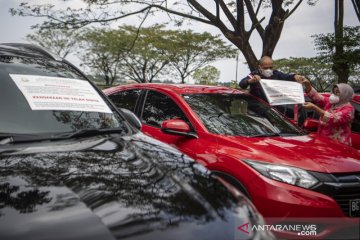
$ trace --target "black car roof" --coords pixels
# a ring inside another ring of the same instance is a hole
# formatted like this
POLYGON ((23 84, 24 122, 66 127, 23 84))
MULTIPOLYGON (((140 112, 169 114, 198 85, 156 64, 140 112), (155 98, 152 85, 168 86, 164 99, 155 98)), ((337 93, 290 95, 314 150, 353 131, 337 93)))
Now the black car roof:
POLYGON ((35 55, 44 57, 49 58, 53 60, 60 61, 62 60, 62 58, 44 48, 41 47, 33 44, 19 43, 0 43, 0 54, 5 52, 10 53, 17 53, 29 55, 35 55))

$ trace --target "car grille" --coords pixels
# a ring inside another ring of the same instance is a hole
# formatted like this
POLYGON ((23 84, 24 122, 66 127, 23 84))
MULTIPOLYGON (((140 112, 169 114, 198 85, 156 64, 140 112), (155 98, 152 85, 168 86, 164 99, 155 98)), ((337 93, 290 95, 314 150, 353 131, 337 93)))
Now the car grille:
POLYGON ((346 216, 350 217, 350 211, 349 206, 350 200, 360 199, 360 173, 335 174, 331 174, 317 173, 312 172, 312 174, 316 176, 320 181, 321 183, 312 188, 312 190, 317 192, 322 193, 333 198, 338 204, 341 209, 346 216))

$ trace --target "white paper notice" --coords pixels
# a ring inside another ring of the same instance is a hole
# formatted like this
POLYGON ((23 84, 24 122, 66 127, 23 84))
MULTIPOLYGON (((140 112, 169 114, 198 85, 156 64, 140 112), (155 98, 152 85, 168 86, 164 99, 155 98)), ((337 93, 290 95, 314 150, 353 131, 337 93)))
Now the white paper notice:
POLYGON ((112 112, 105 102, 89 82, 82 80, 66 78, 53 77, 43 76, 27 75, 9 74, 28 102, 32 110, 61 110, 76 111, 99 112, 110 113, 112 112))
POLYGON ((270 105, 274 105, 295 104, 301 104, 305 103, 303 90, 301 83, 287 81, 277 80, 261 79, 260 82, 266 96, 270 105))

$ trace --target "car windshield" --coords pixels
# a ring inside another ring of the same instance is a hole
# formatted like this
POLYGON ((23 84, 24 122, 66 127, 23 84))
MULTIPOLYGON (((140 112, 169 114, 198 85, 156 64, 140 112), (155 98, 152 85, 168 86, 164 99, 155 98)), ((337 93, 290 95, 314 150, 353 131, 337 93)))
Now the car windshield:
POLYGON ((69 65, 62 62, 54 61, 43 57, 18 55, 14 53, 0 53, 0 132, 1 136, 16 134, 37 134, 54 133, 52 134, 77 132, 87 129, 97 130, 110 129, 116 128, 119 131, 125 133, 129 131, 125 123, 119 115, 111 109, 111 108, 101 96, 82 75, 69 65))
POLYGON ((300 135, 304 132, 286 120, 275 110, 250 95, 244 94, 190 94, 188 95, 182 95, 184 99, 199 117, 209 132, 222 135, 241 136, 255 137, 262 136, 283 136, 300 135))

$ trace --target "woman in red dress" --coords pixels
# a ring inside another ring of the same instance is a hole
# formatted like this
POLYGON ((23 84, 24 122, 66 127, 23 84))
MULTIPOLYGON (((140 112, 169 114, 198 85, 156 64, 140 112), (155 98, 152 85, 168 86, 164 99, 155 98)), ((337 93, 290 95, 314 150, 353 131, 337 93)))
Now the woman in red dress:
POLYGON ((304 108, 316 111, 320 116, 318 132, 319 135, 329 137, 340 142, 351 146, 351 125, 354 118, 354 108, 350 102, 352 100, 354 92, 351 86, 343 83, 337 84, 333 87, 331 97, 326 97, 321 95, 313 88, 308 80, 304 79, 302 83, 305 87, 305 91, 309 97, 313 100, 315 104, 308 102, 304 103, 304 108))

